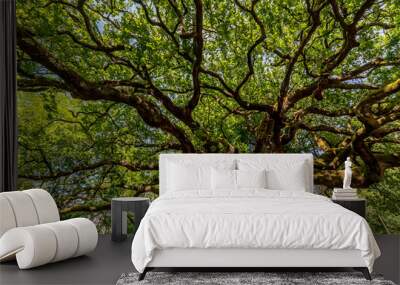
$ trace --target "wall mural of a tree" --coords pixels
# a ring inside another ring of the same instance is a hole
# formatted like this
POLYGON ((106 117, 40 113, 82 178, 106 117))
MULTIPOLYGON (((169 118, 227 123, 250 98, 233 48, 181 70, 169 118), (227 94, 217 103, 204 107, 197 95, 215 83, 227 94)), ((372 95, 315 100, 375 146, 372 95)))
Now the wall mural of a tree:
MULTIPOLYGON (((279 1, 148 0, 18 0, 17 12, 18 78, 19 96, 19 188, 43 186, 53 193, 64 215, 80 212, 95 214, 109 209, 110 198, 119 195, 150 195, 157 192, 157 155, 161 152, 312 152, 315 156, 315 183, 332 187, 341 185, 343 163, 347 156, 352 157, 355 167, 354 187, 370 188, 375 198, 383 188, 400 201, 399 177, 400 155, 400 7, 398 0, 283 0, 279 1)), ((385 222, 380 209, 391 207, 382 202, 382 197, 371 211, 375 229, 389 232, 400 231, 400 210, 390 217, 390 222, 385 222)))

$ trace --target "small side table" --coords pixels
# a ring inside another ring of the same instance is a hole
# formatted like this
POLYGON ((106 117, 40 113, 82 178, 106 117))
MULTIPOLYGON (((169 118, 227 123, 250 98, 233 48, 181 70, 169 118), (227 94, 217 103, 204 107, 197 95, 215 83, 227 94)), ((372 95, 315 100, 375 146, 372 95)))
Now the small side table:
POLYGON ((133 212, 134 216, 135 228, 134 233, 135 233, 150 204, 149 198, 137 197, 122 197, 120 198, 113 198, 111 202, 111 213, 112 233, 111 237, 112 241, 124 241, 127 237, 127 212, 133 212))
POLYGON ((349 200, 343 199, 332 199, 333 202, 338 204, 347 209, 352 211, 356 213, 364 218, 366 217, 366 200, 361 198, 357 198, 359 199, 351 199, 353 200, 347 199, 349 200))

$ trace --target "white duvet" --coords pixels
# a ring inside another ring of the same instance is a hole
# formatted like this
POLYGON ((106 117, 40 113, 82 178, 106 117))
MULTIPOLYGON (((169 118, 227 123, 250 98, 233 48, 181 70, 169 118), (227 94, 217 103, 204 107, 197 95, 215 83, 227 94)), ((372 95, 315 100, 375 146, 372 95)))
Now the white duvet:
POLYGON ((328 198, 306 192, 257 189, 249 189, 239 191, 210 193, 206 192, 192 191, 173 192, 165 194, 154 201, 140 224, 132 244, 132 261, 136 269, 141 273, 152 258, 155 249, 176 248, 258 248, 345 249, 359 249, 367 266, 371 272, 374 261, 381 254, 367 222, 360 216, 332 202, 328 198))

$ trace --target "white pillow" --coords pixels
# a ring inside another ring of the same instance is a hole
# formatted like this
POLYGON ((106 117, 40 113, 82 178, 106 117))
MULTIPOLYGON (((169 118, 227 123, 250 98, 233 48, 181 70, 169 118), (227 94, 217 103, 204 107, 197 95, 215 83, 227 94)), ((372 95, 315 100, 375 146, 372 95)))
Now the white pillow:
POLYGON ((169 173, 168 182, 168 187, 170 191, 181 191, 197 189, 211 189, 211 168, 204 166, 186 166, 181 164, 169 163, 168 168, 168 175, 169 173))
POLYGON ((207 160, 208 159, 199 160, 187 158, 168 160, 166 164, 166 174, 167 172, 166 187, 167 191, 177 191, 201 189, 202 190, 211 190, 211 168, 220 169, 236 169, 236 160, 232 159, 221 159, 213 161, 207 160), (200 178, 192 179, 193 176, 202 177, 200 178))
POLYGON ((307 180, 304 174, 305 163, 297 163, 299 164, 294 164, 290 167, 282 169, 271 169, 267 171, 267 185, 269 189, 279 190, 300 191, 306 191, 307 185, 307 180))
POLYGON ((212 176, 211 180, 212 182, 212 189, 215 190, 221 189, 230 190, 236 190, 236 170, 226 169, 220 169, 212 168, 212 172, 211 170, 212 176))
POLYGON ((242 188, 267 188, 266 174, 266 170, 254 171, 239 170, 219 169, 212 168, 212 186, 213 190, 236 190, 242 188))
POLYGON ((267 172, 264 168, 264 170, 257 171, 257 170, 252 171, 246 170, 236 170, 236 174, 237 188, 267 188, 267 172))
POLYGON ((274 190, 303 191, 307 191, 308 180, 308 171, 305 161, 294 161, 282 160, 268 161, 260 159, 251 159, 247 160, 238 160, 238 166, 239 170, 256 171, 260 169, 266 169, 267 188, 274 190))

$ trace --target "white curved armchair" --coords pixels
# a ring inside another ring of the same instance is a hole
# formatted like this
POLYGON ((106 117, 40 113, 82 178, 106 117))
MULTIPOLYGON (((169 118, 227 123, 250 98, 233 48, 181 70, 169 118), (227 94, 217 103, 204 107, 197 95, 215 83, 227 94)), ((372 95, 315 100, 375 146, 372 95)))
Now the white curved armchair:
POLYGON ((55 202, 51 196, 47 191, 40 189, 29 189, 31 190, 7 192, 0 193, 0 262, 16 258, 18 265, 20 269, 26 269, 39 266, 45 264, 83 255, 95 249, 98 239, 98 234, 95 225, 89 220, 85 218, 76 218, 63 221, 60 221, 58 210, 55 202))

